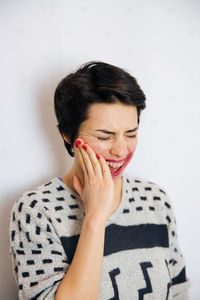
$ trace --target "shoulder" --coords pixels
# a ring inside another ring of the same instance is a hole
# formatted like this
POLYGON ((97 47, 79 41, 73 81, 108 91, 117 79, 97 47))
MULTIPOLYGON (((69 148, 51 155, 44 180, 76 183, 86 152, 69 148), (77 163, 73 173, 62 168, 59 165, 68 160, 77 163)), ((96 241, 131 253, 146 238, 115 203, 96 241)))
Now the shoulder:
POLYGON ((166 189, 161 185, 147 178, 135 176, 127 174, 125 174, 125 179, 127 183, 131 186, 132 190, 145 192, 146 191, 152 192, 156 194, 159 194, 162 198, 162 196, 167 195, 166 189))
POLYGON ((26 213, 30 213, 33 215, 37 215, 38 211, 41 213, 45 213, 52 209, 52 207, 56 205, 62 201, 66 200, 66 198, 71 196, 69 192, 65 187, 65 186, 57 177, 53 177, 32 189, 26 191, 19 195, 15 201, 12 207, 11 214, 20 214, 21 215, 26 213))
POLYGON ((169 211, 174 209, 173 208, 169 194, 164 186, 147 178, 142 177, 138 177, 131 175, 125 174, 126 185, 127 184, 128 184, 129 190, 132 196, 139 200, 145 200, 146 203, 149 204, 156 206, 158 210, 163 211, 168 215, 169 211))

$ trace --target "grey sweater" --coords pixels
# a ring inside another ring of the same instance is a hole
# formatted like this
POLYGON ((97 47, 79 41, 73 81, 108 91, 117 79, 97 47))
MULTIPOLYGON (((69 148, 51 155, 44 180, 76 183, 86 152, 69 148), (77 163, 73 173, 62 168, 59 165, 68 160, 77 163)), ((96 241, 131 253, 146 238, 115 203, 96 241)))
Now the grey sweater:
MULTIPOLYGON (((120 204, 107 221, 105 231, 104 252, 99 296, 99 300, 173 300, 189 300, 188 289, 192 282, 187 278, 184 258, 181 252, 177 237, 176 223, 172 205, 166 192, 162 187, 155 183, 125 174, 123 174, 122 200, 120 204)), ((19 299, 44 299, 53 300, 60 283, 71 264, 80 234, 84 215, 84 205, 79 196, 65 185, 58 177, 54 177, 39 186, 20 195, 14 204, 10 216, 10 253, 12 261, 13 273, 17 283, 19 299)))

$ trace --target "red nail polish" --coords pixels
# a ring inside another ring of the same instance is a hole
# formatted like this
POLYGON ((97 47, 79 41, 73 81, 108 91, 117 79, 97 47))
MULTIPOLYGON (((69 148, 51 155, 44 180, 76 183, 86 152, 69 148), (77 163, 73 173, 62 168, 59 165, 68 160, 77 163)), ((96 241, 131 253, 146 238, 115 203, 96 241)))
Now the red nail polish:
POLYGON ((75 141, 74 144, 77 149, 78 147, 78 145, 75 141))
POLYGON ((81 141, 78 139, 75 141, 79 144, 81 144, 81 141))
POLYGON ((85 145, 83 145, 83 147, 86 151, 87 150, 87 146, 85 145))
POLYGON ((97 153, 96 157, 99 159, 100 159, 100 157, 97 153))

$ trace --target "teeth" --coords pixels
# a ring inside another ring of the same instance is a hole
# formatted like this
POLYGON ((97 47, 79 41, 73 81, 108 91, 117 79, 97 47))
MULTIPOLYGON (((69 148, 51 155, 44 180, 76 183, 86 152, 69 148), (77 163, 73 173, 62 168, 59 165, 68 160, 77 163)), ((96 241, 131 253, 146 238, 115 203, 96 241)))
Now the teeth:
POLYGON ((107 162, 108 165, 114 168, 118 168, 123 165, 124 162, 119 163, 107 162))

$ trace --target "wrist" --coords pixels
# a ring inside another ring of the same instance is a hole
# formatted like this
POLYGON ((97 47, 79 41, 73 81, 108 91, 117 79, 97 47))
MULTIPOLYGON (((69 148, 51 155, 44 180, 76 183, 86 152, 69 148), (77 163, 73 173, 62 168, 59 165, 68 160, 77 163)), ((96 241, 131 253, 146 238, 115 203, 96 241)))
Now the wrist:
POLYGON ((106 225, 107 219, 104 217, 96 216, 92 216, 86 215, 84 219, 84 224, 85 222, 88 226, 97 227, 105 227, 106 225))

